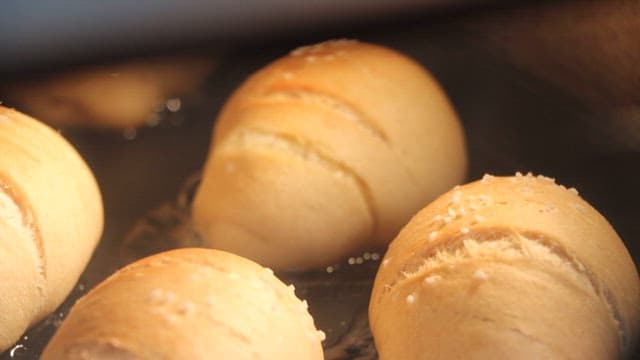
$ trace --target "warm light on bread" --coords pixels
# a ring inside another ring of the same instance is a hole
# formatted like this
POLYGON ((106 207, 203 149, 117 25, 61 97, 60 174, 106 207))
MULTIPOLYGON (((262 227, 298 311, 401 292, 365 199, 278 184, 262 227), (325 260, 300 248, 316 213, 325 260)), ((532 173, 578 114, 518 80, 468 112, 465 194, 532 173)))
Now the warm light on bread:
POLYGON ((355 41, 337 40, 297 49, 254 74, 231 96, 217 119, 212 145, 193 207, 194 222, 208 246, 238 253, 275 268, 312 268, 335 262, 348 254, 367 247, 386 246, 400 228, 421 206, 464 178, 466 169, 466 157, 463 131, 451 104, 436 81, 422 66, 398 52, 379 46, 355 41))
POLYGON ((369 309, 371 327, 381 359, 616 359, 629 354, 638 333, 640 309, 640 283, 635 266, 623 243, 606 219, 578 195, 576 189, 568 189, 543 176, 519 175, 512 177, 485 177, 481 180, 451 190, 419 212, 403 229, 390 246, 377 275, 369 309))

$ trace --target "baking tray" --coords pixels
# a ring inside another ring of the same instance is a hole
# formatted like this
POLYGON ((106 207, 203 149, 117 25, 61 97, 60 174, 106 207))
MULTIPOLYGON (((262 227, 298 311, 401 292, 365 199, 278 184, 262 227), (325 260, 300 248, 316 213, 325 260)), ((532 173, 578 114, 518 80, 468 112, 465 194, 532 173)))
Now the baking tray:
MULTIPOLYGON (((465 129, 470 162, 468 179, 478 179, 486 172, 501 175, 532 171, 556 178, 559 183, 577 188, 582 196, 607 217, 625 242, 636 264, 640 263, 640 227, 636 221, 640 216, 640 136, 633 108, 590 103, 534 75, 479 44, 480 37, 469 33, 467 18, 449 14, 438 18, 430 17, 409 23, 395 22, 373 29, 361 28, 274 39, 259 44, 251 42, 213 54, 217 65, 202 88, 181 96, 179 109, 157 108, 160 124, 129 133, 72 128, 61 129, 62 133, 75 145, 94 171, 103 193, 106 220, 104 235, 87 269, 67 301, 53 314, 29 331, 12 349, 1 355, 0 359, 35 359, 77 298, 125 263, 138 256, 176 246, 178 237, 191 235, 186 222, 189 204, 207 153, 215 116, 232 90, 252 72, 297 46, 333 37, 353 37, 389 46, 404 52, 426 66, 442 84, 455 106, 465 129)), ((366 313, 370 291, 381 253, 367 252, 350 256, 339 264, 307 273, 280 273, 281 279, 295 284, 297 295, 308 300, 318 327, 326 333, 326 359, 377 359, 368 327, 366 313)))

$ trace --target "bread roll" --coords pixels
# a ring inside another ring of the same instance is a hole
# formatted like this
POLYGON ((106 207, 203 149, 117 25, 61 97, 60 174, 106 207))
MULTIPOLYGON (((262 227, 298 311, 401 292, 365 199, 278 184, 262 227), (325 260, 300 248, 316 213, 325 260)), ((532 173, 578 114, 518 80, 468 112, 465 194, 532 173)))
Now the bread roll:
MULTIPOLYGON (((112 129, 136 128, 152 122, 154 109, 171 97, 196 89, 213 67, 213 61, 207 57, 189 56, 174 56, 131 60, 119 63, 100 65, 40 76, 32 80, 13 83, 0 87, 10 100, 20 105, 42 120, 58 126, 79 126, 112 129)), ((169 106, 177 107, 178 103, 169 106)))
POLYGON ((100 192, 91 171, 73 147, 59 134, 36 120, 14 110, 0 106, 0 352, 6 349, 19 338, 26 329, 53 311, 59 306, 72 289, 86 265, 101 235, 103 223, 103 212, 100 192))
POLYGON ((606 219, 580 197, 574 189, 566 189, 547 177, 520 176, 512 177, 487 177, 446 193, 417 214, 392 242, 376 277, 369 310, 371 327, 381 359, 614 359, 628 354, 638 333, 640 309, 640 283, 634 264, 621 240, 606 219))
POLYGON ((464 178, 466 169, 465 143, 462 128, 449 101, 435 80, 418 64, 405 56, 387 48, 355 41, 337 40, 297 49, 254 74, 240 86, 224 106, 218 118, 210 151, 193 205, 194 222, 208 246, 238 253, 274 268, 310 268, 328 264, 365 247, 386 246, 400 228, 422 205, 464 178))
POLYGON ((76 303, 44 351, 42 360, 57 359, 215 359, 254 360, 261 359, 304 360, 323 359, 321 342, 325 334, 316 330, 305 302, 296 298, 292 287, 288 287, 275 277, 272 271, 244 258, 221 251, 209 249, 186 248, 162 253, 145 258, 125 267, 100 284, 76 303))

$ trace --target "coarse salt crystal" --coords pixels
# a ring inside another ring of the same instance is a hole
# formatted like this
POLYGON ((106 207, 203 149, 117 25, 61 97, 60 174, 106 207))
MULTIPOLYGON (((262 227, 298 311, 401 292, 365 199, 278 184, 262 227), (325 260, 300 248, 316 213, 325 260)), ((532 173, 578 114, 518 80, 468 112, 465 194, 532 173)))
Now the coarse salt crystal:
POLYGON ((412 294, 411 294, 407 296, 406 299, 407 304, 411 305, 412 304, 416 301, 416 296, 412 294))
POLYGON ((540 174, 540 175, 537 176, 538 179, 549 182, 554 183, 555 181, 555 179, 550 177, 545 176, 540 174))
POLYGON ((291 51, 290 55, 294 56, 298 56, 302 55, 308 51, 310 47, 311 46, 301 46, 291 51))
POLYGON ((163 293, 164 292, 160 289, 155 289, 150 292, 149 297, 153 300, 158 300, 162 297, 163 293))
POLYGON ((474 279, 481 280, 486 280, 488 277, 486 273, 483 270, 479 269, 478 269, 474 272, 473 277, 474 279))
POLYGON ((432 275, 427 277, 422 281, 427 285, 432 285, 441 280, 441 276, 439 275, 432 275))
POLYGON ((326 339, 326 335, 323 331, 319 330, 317 332, 318 339, 321 341, 324 341, 326 339))
POLYGON ((436 239, 438 235, 438 231, 434 231, 430 232, 429 236, 429 240, 434 240, 436 239))
POLYGON ((487 182, 495 178, 494 177, 494 176, 487 173, 488 174, 484 174, 481 180, 483 182, 487 182))
POLYGON ((463 234, 468 234, 470 231, 470 229, 466 227, 464 227, 460 229, 460 232, 463 234))

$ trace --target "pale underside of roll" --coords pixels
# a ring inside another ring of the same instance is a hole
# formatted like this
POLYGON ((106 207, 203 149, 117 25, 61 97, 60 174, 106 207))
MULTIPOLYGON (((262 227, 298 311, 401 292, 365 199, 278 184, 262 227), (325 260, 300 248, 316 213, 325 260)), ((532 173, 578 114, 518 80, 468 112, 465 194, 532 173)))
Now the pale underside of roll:
POLYGON ((633 262, 623 243, 606 219, 578 195, 576 189, 567 189, 542 176, 518 176, 512 177, 485 176, 482 180, 450 190, 417 214, 392 242, 377 274, 369 310, 371 327, 381 359, 616 359, 629 355, 637 338, 640 312, 640 282, 633 262))
POLYGON ((0 106, 0 325, 0 352, 6 349, 21 336, 27 328, 55 310, 69 293, 87 264, 102 232, 103 220, 102 202, 98 186, 90 170, 77 152, 60 134, 32 118, 13 110, 0 106))
POLYGON ((42 359, 186 359, 319 360, 323 358, 321 342, 325 334, 316 330, 306 304, 295 296, 293 287, 288 287, 273 275, 272 271, 244 258, 218 250, 187 248, 157 254, 128 265, 100 284, 77 302, 44 351, 42 359))
POLYGON ((418 63, 390 49, 355 41, 337 40, 297 49, 252 75, 228 100, 217 119, 212 145, 193 207, 194 222, 208 246, 242 254, 273 268, 308 268, 326 265, 365 247, 386 246, 405 222, 425 203, 463 179, 466 171, 466 156, 463 132, 454 110, 439 85, 418 63))

